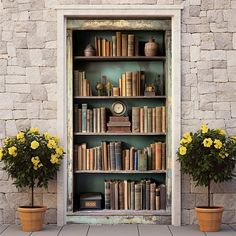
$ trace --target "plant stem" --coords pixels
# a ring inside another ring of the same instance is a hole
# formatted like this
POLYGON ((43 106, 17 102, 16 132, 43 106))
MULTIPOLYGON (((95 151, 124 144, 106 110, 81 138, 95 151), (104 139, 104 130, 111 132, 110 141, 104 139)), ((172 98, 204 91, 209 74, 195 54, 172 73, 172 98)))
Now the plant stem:
POLYGON ((209 208, 211 204, 210 203, 210 186, 211 180, 210 182, 210 178, 208 175, 208 194, 207 192, 208 198, 208 206, 209 208))

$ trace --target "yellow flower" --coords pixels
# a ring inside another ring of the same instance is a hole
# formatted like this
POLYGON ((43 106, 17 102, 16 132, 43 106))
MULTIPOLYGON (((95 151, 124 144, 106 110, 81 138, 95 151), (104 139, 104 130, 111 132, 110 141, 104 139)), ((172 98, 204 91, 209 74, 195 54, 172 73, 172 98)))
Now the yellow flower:
POLYGON ((187 144, 192 142, 192 138, 190 133, 186 133, 183 135, 183 139, 179 142, 181 142, 181 144, 187 144))
POLYGON ((62 155, 64 151, 62 147, 57 147, 59 148, 56 148, 55 152, 56 150, 56 155, 57 153, 60 157, 62 155))
POLYGON ((220 149, 222 147, 222 143, 219 139, 215 139, 214 142, 215 145, 214 146, 216 149, 220 149))
POLYGON ((17 155, 17 148, 15 146, 11 146, 13 147, 8 148, 8 153, 14 157, 18 156, 17 155))
POLYGON ((0 149, 0 162, 2 160, 3 156, 3 151, 4 150, 0 149))
POLYGON ((180 155, 185 155, 187 151, 187 148, 183 146, 180 146, 179 151, 180 155))
POLYGON ((39 143, 38 142, 34 140, 34 141, 31 142, 31 148, 33 149, 37 149, 39 147, 39 143))
POLYGON ((44 135, 44 136, 47 141, 50 140, 51 136, 49 132, 45 132, 44 135))
POLYGON ((223 160, 226 156, 221 153, 219 155, 223 160))
POLYGON ((36 166, 40 163, 40 160, 38 156, 33 157, 31 158, 31 162, 36 166))
POLYGON ((203 141, 204 148, 205 147, 211 147, 211 146, 213 143, 212 139, 210 138, 205 138, 203 141))
POLYGON ((225 156, 228 157, 229 155, 229 153, 225 152, 225 156))
POLYGON ((33 133, 38 134, 39 133, 39 129, 35 127, 31 127, 33 128, 30 128, 29 133, 33 133))
POLYGON ((55 140, 51 139, 48 141, 47 147, 52 149, 52 148, 56 149, 57 148, 57 144, 56 144, 55 140))
POLYGON ((24 132, 19 132, 16 137, 18 138, 16 139, 24 139, 24 134, 25 136, 24 132))
POLYGON ((225 130, 221 129, 220 128, 219 132, 221 135, 225 135, 226 134, 225 130))
POLYGON ((54 139, 57 144, 60 140, 58 136, 57 135, 53 137, 53 141, 54 139))
POLYGON ((9 144, 12 140, 12 139, 8 137, 6 139, 5 137, 4 144, 7 144, 5 145, 9 144))
POLYGON ((59 162, 58 155, 56 154, 52 154, 51 157, 50 162, 53 164, 58 164, 59 162))
POLYGON ((39 168, 36 166, 33 167, 35 171, 36 170, 39 168))
POLYGON ((208 131, 208 127, 204 122, 201 127, 202 134, 203 133, 207 133, 208 131))

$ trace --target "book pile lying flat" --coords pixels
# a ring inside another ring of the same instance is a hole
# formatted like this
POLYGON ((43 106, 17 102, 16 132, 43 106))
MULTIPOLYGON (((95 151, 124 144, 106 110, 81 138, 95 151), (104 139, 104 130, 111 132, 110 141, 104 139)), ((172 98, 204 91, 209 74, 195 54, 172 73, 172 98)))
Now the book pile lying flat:
POLYGON ((109 122, 107 124, 108 129, 108 133, 130 133, 131 131, 131 123, 128 116, 110 116, 109 118, 109 122))

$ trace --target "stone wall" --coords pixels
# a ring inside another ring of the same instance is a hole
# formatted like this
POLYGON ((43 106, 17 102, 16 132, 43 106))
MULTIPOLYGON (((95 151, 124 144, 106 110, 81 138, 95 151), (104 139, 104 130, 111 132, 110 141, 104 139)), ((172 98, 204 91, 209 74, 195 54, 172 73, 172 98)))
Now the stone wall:
MULTIPOLYGON (((56 133, 56 39, 56 12, 53 6, 70 4, 183 4, 184 8, 182 12, 182 132, 196 130, 204 119, 212 127, 225 128, 229 134, 236 134, 236 17, 236 0, 93 0, 0 0, 0 139, 13 135, 19 130, 32 126, 37 126, 43 131, 47 130, 52 133, 56 133)), ((0 162, 0 223, 13 223, 17 221, 16 206, 28 203, 28 189, 18 191, 12 184, 5 172, 1 170, 2 165, 0 162)), ((204 188, 196 188, 187 175, 182 177, 182 216, 183 224, 190 224, 196 221, 194 214, 194 205, 206 204, 204 188)), ((232 182, 214 186, 212 197, 214 204, 227 205, 223 218, 223 222, 236 223, 236 182, 235 178, 232 182)), ((47 190, 37 190, 36 202, 49 206, 46 217, 47 223, 56 223, 56 181, 52 181, 47 190)))

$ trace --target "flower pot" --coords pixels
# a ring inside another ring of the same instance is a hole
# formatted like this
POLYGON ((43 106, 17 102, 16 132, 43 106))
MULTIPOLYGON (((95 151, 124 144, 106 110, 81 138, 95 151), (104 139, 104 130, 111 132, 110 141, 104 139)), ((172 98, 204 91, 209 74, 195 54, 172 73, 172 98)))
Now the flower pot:
POLYGON ((213 207, 196 207, 195 210, 199 224, 200 228, 200 231, 210 232, 214 232, 219 231, 221 223, 222 215, 224 208, 220 206, 215 206, 213 207))
POLYGON ((21 224, 22 230, 25 231, 30 232, 39 231, 41 230, 43 225, 45 212, 47 208, 46 206, 37 206, 33 207, 29 206, 22 206, 18 208, 19 216, 21 224))

